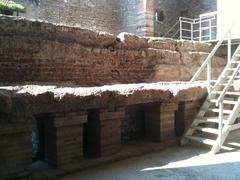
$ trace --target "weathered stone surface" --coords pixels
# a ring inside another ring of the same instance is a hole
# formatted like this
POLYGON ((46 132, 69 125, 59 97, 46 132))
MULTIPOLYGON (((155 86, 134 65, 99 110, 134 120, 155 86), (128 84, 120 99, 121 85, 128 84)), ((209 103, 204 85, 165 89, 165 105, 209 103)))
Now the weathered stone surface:
POLYGON ((200 52, 192 51, 188 51, 186 52, 182 52, 181 55, 181 61, 183 65, 201 65, 207 57, 208 55, 208 53, 200 52))
POLYGON ((194 42, 190 41, 178 41, 178 43, 176 45, 178 50, 181 51, 192 51, 207 52, 211 51, 211 48, 212 50, 211 44, 204 43, 193 41, 194 42))
POLYGON ((117 36, 121 41, 123 43, 120 43, 115 46, 116 48, 127 49, 132 49, 137 50, 145 48, 149 47, 148 46, 147 39, 143 38, 133 34, 127 33, 121 33, 117 36))
MULTIPOLYGON (((53 86, 31 86, 1 87, 0 92, 5 92, 5 99, 10 105, 11 113, 16 107, 14 102, 16 98, 23 105, 32 108, 28 108, 29 118, 31 118, 31 114, 66 112, 77 112, 84 109, 110 108, 113 107, 124 106, 154 102, 174 102, 184 100, 198 99, 204 97, 206 92, 205 84, 201 82, 194 83, 173 82, 171 83, 159 83, 119 85, 86 88, 72 87, 64 87, 64 88, 53 86)), ((9 109, 0 109, 0 113, 8 113, 9 109)), ((6 102, 2 100, 0 106, 3 106, 6 102)))
POLYGON ((176 41, 172 39, 162 38, 149 38, 149 42, 148 40, 149 46, 150 48, 159 49, 170 50, 175 51, 176 49, 177 42, 176 41))
POLYGON ((168 79, 167 81, 172 81, 177 80, 178 82, 181 78, 180 75, 180 71, 179 66, 171 65, 161 64, 163 65, 159 65, 155 66, 154 72, 151 78, 151 80, 156 82, 161 81, 166 81, 166 79, 168 79))

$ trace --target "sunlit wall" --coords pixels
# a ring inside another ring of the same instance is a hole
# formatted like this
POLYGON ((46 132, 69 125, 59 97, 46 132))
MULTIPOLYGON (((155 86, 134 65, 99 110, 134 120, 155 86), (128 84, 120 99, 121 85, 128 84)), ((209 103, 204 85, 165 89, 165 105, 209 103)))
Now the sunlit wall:
MULTIPOLYGON (((222 37, 223 35, 231 25, 238 15, 240 18, 240 0, 218 0, 218 5, 217 3, 218 11, 218 39, 222 37)), ((237 39, 240 38, 240 19, 239 17, 235 26, 234 26, 232 31, 231 33, 233 38, 237 39)))

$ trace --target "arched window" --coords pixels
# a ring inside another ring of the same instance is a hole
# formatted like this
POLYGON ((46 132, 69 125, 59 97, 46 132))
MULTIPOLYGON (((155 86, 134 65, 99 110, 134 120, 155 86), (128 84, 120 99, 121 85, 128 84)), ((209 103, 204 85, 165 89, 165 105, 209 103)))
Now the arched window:
POLYGON ((156 21, 163 22, 165 18, 164 15, 164 11, 162 11, 158 9, 157 9, 155 14, 156 20, 156 21))

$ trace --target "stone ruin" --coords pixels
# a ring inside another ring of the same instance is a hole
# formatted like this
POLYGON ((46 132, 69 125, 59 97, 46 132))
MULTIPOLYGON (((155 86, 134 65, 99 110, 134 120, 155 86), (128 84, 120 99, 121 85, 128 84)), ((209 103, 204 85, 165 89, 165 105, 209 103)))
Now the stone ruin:
MULTIPOLYGON (((207 92, 204 80, 190 84, 189 80, 200 66, 212 48, 209 44, 160 38, 140 37, 131 34, 123 33, 117 36, 101 32, 94 32, 90 30, 51 24, 46 22, 31 21, 19 18, 0 16, 0 160, 0 179, 28 178, 33 179, 52 179, 74 171, 139 154, 162 149, 169 146, 178 144, 181 136, 193 119, 207 92)), ((222 57, 215 57, 213 75, 217 76, 226 63, 222 57)))

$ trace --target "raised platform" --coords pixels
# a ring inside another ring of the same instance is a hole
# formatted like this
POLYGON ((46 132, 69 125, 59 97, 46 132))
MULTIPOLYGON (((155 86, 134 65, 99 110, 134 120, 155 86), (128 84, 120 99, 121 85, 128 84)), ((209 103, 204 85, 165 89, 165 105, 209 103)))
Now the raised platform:
POLYGON ((48 86, 38 85, 6 86, 0 87, 0 140, 0 157, 2 160, 0 164, 0 170, 1 178, 16 178, 20 177, 43 178, 54 178, 61 175, 101 163, 107 162, 140 154, 132 146, 130 152, 123 153, 122 148, 136 139, 145 139, 147 147, 140 151, 143 153, 178 143, 178 138, 195 115, 202 100, 206 95, 205 82, 190 83, 186 82, 160 82, 158 83, 124 84, 95 87, 76 87, 71 86, 65 87, 49 85, 48 86), (39 166, 36 164, 45 164, 45 167, 39 166), (150 142, 154 142, 151 146, 150 142), (37 154, 33 152, 37 150, 37 154))

